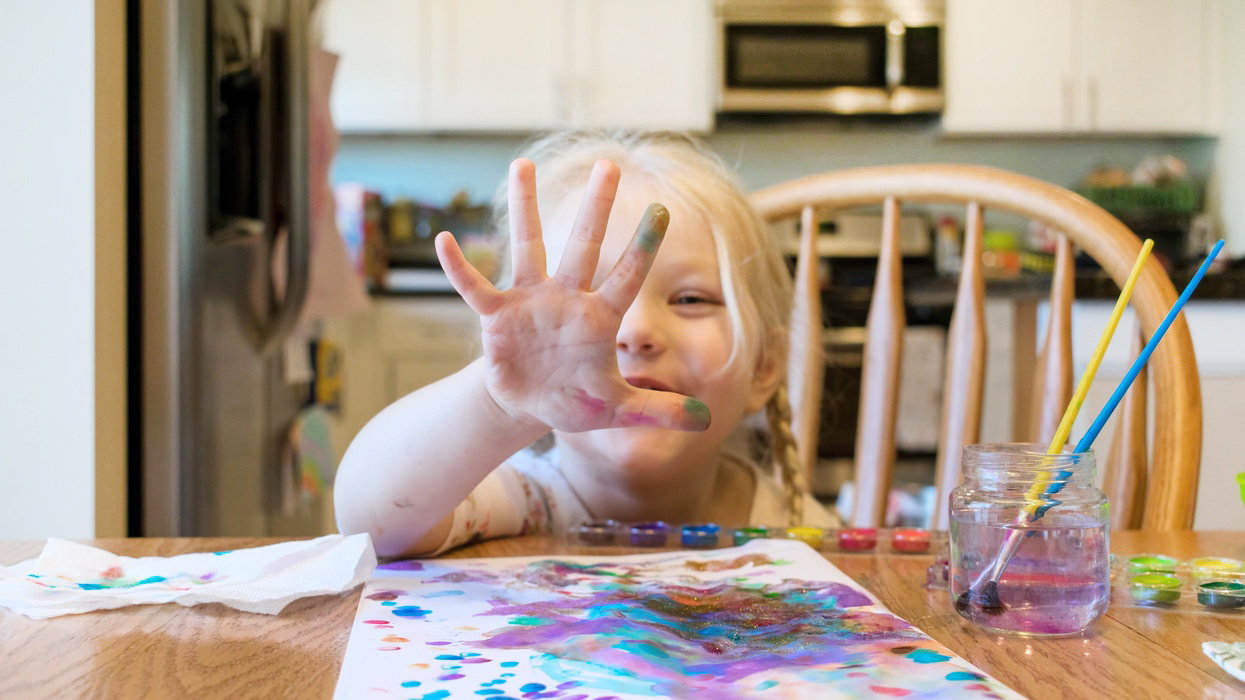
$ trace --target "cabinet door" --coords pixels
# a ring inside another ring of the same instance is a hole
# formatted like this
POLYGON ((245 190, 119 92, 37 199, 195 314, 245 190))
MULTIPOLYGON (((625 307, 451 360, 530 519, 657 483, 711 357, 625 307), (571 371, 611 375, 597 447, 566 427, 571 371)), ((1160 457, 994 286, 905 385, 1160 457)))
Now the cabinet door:
POLYGON ((427 41, 429 49, 427 128, 449 130, 533 130, 553 127, 565 122, 565 78, 568 47, 566 6, 562 0, 429 0, 427 41))
POLYGON ((1197 132, 1205 130, 1209 122, 1206 88, 1208 69, 1205 53, 1205 0, 1086 0, 1083 4, 1082 40, 1089 119, 1093 130, 1120 132, 1197 132))
POLYGON ((573 70, 574 122, 582 125, 708 131, 713 124, 712 55, 713 8, 710 0, 593 0, 572 3, 574 18, 572 37, 576 58, 573 70))
POLYGON ((424 99, 421 80, 427 71, 427 48, 424 36, 426 0, 331 0, 324 8, 322 16, 325 48, 340 56, 331 97, 331 107, 335 124, 340 131, 401 131, 422 127, 424 99))
POLYGON ((945 59, 946 108, 941 122, 946 132, 1052 132, 1074 128, 1076 105, 1073 100, 1073 0, 947 0, 945 59))

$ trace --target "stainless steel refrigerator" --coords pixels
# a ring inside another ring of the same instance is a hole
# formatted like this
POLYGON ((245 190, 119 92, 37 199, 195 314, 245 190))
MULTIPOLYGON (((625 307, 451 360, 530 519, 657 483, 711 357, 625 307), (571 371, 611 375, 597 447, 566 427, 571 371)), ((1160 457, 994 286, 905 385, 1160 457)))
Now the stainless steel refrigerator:
POLYGON ((291 421, 307 399, 307 384, 287 381, 286 346, 306 296, 309 263, 308 110, 308 53, 316 4, 311 0, 130 0, 130 80, 131 170, 131 327, 130 534, 151 536, 312 535, 324 529, 321 503, 305 503, 296 509, 281 508, 283 446, 291 421), (274 270, 285 279, 283 291, 273 279, 274 270), (277 235, 287 235, 288 244, 275 246, 277 235))

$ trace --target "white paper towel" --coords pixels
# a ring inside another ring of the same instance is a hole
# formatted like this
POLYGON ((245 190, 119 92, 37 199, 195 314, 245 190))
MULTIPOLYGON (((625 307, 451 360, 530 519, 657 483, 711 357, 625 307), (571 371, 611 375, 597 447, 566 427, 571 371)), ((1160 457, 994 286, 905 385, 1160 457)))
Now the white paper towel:
POLYGON ((161 557, 130 558, 71 541, 49 538, 40 557, 9 567, 0 567, 0 605, 34 620, 139 604, 176 603, 186 606, 217 602, 248 612, 275 614, 296 598, 344 592, 367 580, 377 561, 369 535, 360 534, 351 536, 331 535, 311 540, 287 542, 254 548, 161 557))
POLYGON ((1220 642, 1205 642, 1202 647, 1205 654, 1213 660, 1227 672, 1236 678, 1245 681, 1245 642, 1230 643, 1220 642))

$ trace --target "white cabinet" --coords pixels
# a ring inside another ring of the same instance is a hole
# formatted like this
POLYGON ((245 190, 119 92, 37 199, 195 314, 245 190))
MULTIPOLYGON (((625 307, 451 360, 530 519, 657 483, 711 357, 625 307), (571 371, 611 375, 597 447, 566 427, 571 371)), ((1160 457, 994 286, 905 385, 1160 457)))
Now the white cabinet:
POLYGON ((424 121, 427 96, 417 77, 428 74, 428 49, 421 30, 426 28, 424 0, 328 0, 321 15, 324 48, 339 55, 331 96, 331 108, 335 124, 340 131, 400 131, 412 129, 424 121))
POLYGON ((946 103, 942 125, 947 132, 975 133, 1006 132, 1213 133, 1218 127, 1216 0, 947 0, 946 103))
POLYGON ((712 8, 710 0, 347 0, 333 0, 325 13, 325 45, 342 56, 333 97, 334 116, 340 131, 527 131, 568 126, 660 128, 706 131, 712 127, 712 8))
MULTIPOLYGON (((1203 423, 1201 464, 1194 530, 1245 530, 1245 517, 1234 475, 1245 470, 1245 431, 1241 430, 1241 397, 1245 391, 1245 304, 1239 301, 1197 300, 1188 303, 1182 312, 1189 326, 1199 370, 1203 423)), ((1119 324, 1072 429, 1072 436, 1080 436, 1093 421, 1131 365, 1130 342, 1137 329, 1135 317, 1130 308, 1119 324)), ((1073 316, 1074 375, 1080 376, 1113 309, 1113 301, 1076 301, 1073 316)), ((1095 442, 1095 450, 1105 457, 1118 422, 1118 416, 1112 416, 1095 442)), ((1151 412, 1149 434, 1151 447, 1155 420, 1162 420, 1151 412)))
POLYGON ((463 368, 481 354, 479 318, 459 297, 378 297, 367 312, 329 320, 326 334, 341 345, 343 354, 343 374, 342 409, 331 427, 334 451, 340 456, 363 425, 386 406, 409 393, 463 368))

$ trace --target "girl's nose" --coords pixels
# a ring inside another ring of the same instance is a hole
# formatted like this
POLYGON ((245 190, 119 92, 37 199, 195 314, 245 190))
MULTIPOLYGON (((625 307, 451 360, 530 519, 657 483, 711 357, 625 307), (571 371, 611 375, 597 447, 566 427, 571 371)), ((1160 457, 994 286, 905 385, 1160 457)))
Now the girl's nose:
POLYGON ((660 352, 665 346, 658 318, 659 314, 648 308, 638 298, 624 315, 617 336, 617 347, 619 351, 635 354, 650 354, 660 352))

